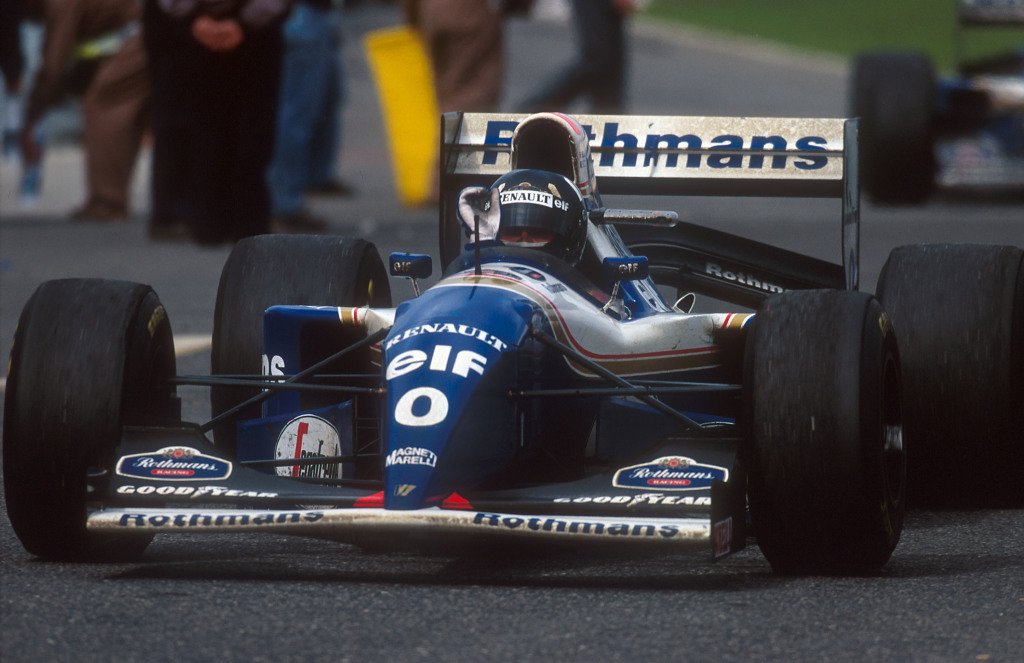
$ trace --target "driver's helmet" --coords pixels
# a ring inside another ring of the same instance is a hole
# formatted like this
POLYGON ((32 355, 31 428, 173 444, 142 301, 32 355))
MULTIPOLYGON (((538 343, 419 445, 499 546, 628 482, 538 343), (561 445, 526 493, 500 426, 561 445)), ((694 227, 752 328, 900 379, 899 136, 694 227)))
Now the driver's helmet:
POLYGON ((541 249, 575 265, 582 256, 587 236, 587 219, 580 190, 563 175, 543 170, 522 169, 508 172, 493 183, 491 190, 497 190, 500 209, 500 220, 497 238, 503 245, 541 249))

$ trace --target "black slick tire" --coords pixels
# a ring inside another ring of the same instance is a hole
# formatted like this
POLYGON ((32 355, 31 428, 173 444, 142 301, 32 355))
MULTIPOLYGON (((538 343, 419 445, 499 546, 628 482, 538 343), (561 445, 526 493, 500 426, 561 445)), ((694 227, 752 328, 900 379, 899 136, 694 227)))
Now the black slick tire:
POLYGON ((891 316, 903 358, 905 426, 908 449, 908 485, 912 506, 967 508, 971 507, 1024 506, 1024 446, 1021 433, 1024 426, 1024 251, 1017 247, 977 245, 910 245, 892 250, 878 280, 877 295, 891 316))
POLYGON ((923 203, 934 189, 936 163, 933 151, 936 107, 936 78, 930 61, 924 54, 893 52, 864 54, 856 58, 853 65, 851 97, 851 114, 860 118, 860 173, 862 188, 874 201, 883 204, 905 205, 923 203))
POLYGON ((85 528, 90 495, 103 491, 113 469, 123 426, 165 423, 178 419, 179 409, 174 387, 169 381, 175 374, 174 342, 167 316, 155 293, 147 286, 127 282, 90 279, 69 279, 42 283, 22 311, 13 347, 4 408, 4 466, 5 497, 11 524, 27 551, 39 557, 58 560, 127 559, 142 553, 152 535, 98 536, 85 528))
POLYGON ((899 354, 888 320, 877 301, 863 293, 819 290, 791 292, 769 298, 758 312, 747 342, 745 404, 746 461, 749 474, 749 502, 758 544, 775 572, 787 574, 860 572, 876 570, 887 562, 899 539, 903 524, 905 497, 905 462, 901 434, 899 354))
MULTIPOLYGON (((375 246, 365 240, 335 236, 290 235, 265 235, 244 239, 235 246, 222 271, 216 301, 211 362, 213 375, 260 375, 262 368, 264 310, 275 305, 366 306, 387 307, 391 305, 390 285, 383 263, 375 246)), ((236 422, 261 416, 258 403, 241 411, 214 427, 214 443, 228 455, 234 455, 236 450, 236 422)), ((216 416, 255 394, 257 390, 235 387, 212 387, 211 392, 212 413, 216 416)), ((323 348, 323 357, 366 336, 354 327, 348 335, 343 334, 333 339, 335 346, 323 348)), ((352 372, 366 372, 370 366, 347 364, 352 372)), ((349 361, 367 363, 364 356, 349 361)), ((341 373, 342 367, 330 367, 341 373)))

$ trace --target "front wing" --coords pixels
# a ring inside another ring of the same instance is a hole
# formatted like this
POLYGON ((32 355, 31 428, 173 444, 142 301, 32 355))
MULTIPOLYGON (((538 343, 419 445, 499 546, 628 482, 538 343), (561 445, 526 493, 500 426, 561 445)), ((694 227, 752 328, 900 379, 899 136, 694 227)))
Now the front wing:
POLYGON ((383 539, 419 531, 436 536, 493 536, 526 539, 640 541, 651 544, 708 543, 712 526, 707 518, 631 518, 535 515, 453 510, 433 507, 414 511, 396 511, 379 508, 341 508, 282 510, 220 509, 108 508, 97 511, 88 516, 87 527, 91 530, 110 532, 215 532, 219 533, 269 531, 282 534, 306 535, 344 540, 383 539))
POLYGON ((745 544, 744 481, 735 464, 735 438, 672 438, 644 454, 638 463, 576 481, 502 490, 453 492, 439 497, 428 508, 413 510, 384 510, 381 486, 327 485, 264 472, 218 457, 218 451, 196 427, 127 427, 115 466, 101 486, 96 486, 85 526, 96 535, 265 532, 300 535, 353 543, 401 547, 408 541, 443 541, 510 540, 547 542, 618 543, 660 548, 686 546, 710 550, 714 559, 740 550, 745 544), (687 479, 667 479, 656 463, 685 461, 688 455, 702 459, 688 468, 692 476, 708 475, 690 485, 687 479), (628 475, 640 467, 644 476, 655 476, 645 484, 628 475))

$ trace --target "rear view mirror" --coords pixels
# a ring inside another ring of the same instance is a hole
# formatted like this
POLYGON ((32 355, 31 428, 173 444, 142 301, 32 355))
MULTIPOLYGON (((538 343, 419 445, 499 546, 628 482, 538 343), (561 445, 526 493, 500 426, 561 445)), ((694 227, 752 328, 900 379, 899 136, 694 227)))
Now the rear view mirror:
POLYGON ((631 256, 627 257, 607 257, 602 262, 602 268, 608 280, 616 282, 621 281, 632 281, 645 279, 649 276, 648 260, 647 256, 631 256))
POLYGON ((419 254, 394 252, 389 255, 388 264, 390 276, 409 278, 417 298, 420 294, 420 290, 416 279, 428 278, 432 273, 432 257, 426 254, 419 254))
POLYGON ((389 271, 392 276, 419 279, 428 278, 432 273, 432 260, 431 256, 424 254, 418 254, 394 252, 389 255, 389 271))

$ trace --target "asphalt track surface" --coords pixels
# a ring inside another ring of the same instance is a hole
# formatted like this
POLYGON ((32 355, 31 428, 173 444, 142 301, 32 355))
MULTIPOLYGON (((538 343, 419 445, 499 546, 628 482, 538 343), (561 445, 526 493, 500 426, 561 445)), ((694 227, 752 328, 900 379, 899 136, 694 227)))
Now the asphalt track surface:
MULTIPOLYGON (((301 660, 382 661, 441 660, 647 660, 738 661, 751 660, 1024 661, 1024 513, 1017 511, 912 512, 895 556, 881 573, 866 576, 791 578, 774 577, 756 547, 716 564, 688 555, 641 556, 527 552, 430 558, 408 553, 369 554, 347 545, 273 536, 160 536, 138 564, 66 564, 37 562, 23 551, 4 514, 0 518, 0 659, 8 662, 50 660, 301 660)), ((70 223, 54 212, 20 213, 8 204, 12 183, 4 170, 5 206, 0 228, 0 351, 7 355, 20 309, 40 281, 67 276, 97 276, 150 282, 162 297, 179 341, 179 373, 208 371, 207 345, 218 273, 229 250, 147 243, 141 214, 129 224, 112 227, 70 223)), ((638 28, 632 37, 631 113, 672 114, 840 116, 844 113, 846 74, 841 65, 798 54, 715 43, 669 31, 638 28)), ((352 11, 345 57, 350 83, 342 173, 361 191, 354 200, 313 203, 338 233, 366 236, 385 252, 402 249, 436 252, 434 211, 401 209, 393 200, 387 156, 368 73, 358 47, 358 31, 388 22, 387 10, 352 11)), ((870 291, 891 246, 917 242, 1024 243, 1024 209, 1017 203, 944 198, 917 209, 864 208, 862 289, 870 291)), ((839 236, 837 204, 816 201, 796 203, 752 200, 672 200, 681 217, 837 261, 839 236)), ((518 22, 509 26, 509 107, 572 47, 567 26, 518 22)), ((204 391, 184 390, 186 416, 200 421, 208 412, 204 391)), ((77 191, 74 177, 53 171, 50 187, 77 191)), ((411 295, 405 284, 395 283, 396 298, 411 295)), ((53 160, 75 156, 55 149, 53 160)))

